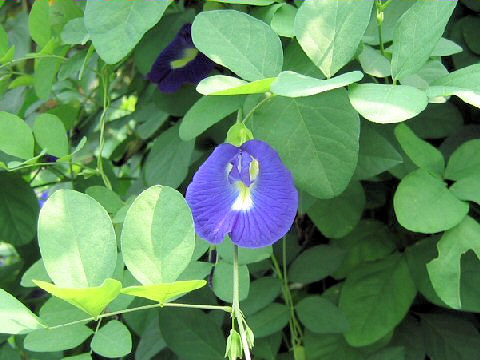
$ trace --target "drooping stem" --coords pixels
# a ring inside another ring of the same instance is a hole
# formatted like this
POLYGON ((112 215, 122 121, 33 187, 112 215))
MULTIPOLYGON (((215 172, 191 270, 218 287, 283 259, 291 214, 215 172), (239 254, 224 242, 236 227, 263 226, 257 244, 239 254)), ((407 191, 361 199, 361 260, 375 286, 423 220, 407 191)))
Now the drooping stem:
POLYGON ((251 360, 250 348, 248 343, 246 330, 244 326, 244 321, 242 313, 240 309, 239 300, 239 290, 240 286, 239 279, 239 271, 238 252, 238 248, 235 244, 234 247, 233 270, 233 294, 232 315, 236 320, 238 325, 243 351, 245 355, 245 360, 251 360))
POLYGON ((67 323, 46 328, 49 330, 51 330, 76 324, 83 323, 117 315, 133 312, 141 310, 147 310, 155 308, 164 307, 173 307, 190 308, 208 310, 221 310, 231 314, 232 308, 229 306, 203 305, 192 304, 174 303, 168 303, 162 304, 159 303, 155 304, 148 305, 111 312, 102 314, 96 317, 91 317, 67 323))
POLYGON ((253 107, 245 117, 242 122, 245 124, 247 123, 247 122, 259 108, 274 98, 276 96, 273 94, 268 94, 265 98, 253 107))

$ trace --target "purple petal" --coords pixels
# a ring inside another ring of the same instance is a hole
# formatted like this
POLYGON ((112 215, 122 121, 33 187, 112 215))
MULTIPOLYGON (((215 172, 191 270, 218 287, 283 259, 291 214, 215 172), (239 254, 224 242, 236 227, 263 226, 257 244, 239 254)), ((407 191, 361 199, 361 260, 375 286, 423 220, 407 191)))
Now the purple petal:
POLYGON ((177 68, 172 68, 172 62, 176 60, 181 60, 185 55, 185 51, 195 48, 191 36, 191 24, 185 24, 180 30, 173 41, 159 54, 150 71, 147 75, 147 79, 156 84, 161 91, 169 93, 175 92, 181 88, 184 84, 189 83, 196 84, 206 77, 213 69, 215 64, 202 53, 198 53, 193 60, 189 61, 185 66, 177 68))
POLYGON ((250 140, 238 148, 230 144, 223 144, 217 147, 212 154, 197 172, 187 190, 186 198, 192 210, 197 232, 201 236, 210 242, 216 244, 222 242, 226 235, 230 235, 233 242, 242 247, 254 248, 267 246, 277 241, 287 233, 293 222, 298 208, 298 195, 291 173, 282 162, 277 152, 266 143, 258 140, 250 140), (258 175, 250 177, 250 168, 253 164, 253 159, 257 160, 259 168, 258 175))

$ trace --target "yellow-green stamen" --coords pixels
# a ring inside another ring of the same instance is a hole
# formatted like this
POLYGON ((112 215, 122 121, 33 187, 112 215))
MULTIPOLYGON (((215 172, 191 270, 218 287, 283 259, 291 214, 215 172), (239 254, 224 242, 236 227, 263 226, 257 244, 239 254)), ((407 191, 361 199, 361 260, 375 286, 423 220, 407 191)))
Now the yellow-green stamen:
POLYGON ((176 69, 181 68, 185 66, 190 62, 194 60, 198 53, 198 50, 195 48, 188 48, 184 50, 183 57, 180 59, 169 62, 172 69, 176 69))

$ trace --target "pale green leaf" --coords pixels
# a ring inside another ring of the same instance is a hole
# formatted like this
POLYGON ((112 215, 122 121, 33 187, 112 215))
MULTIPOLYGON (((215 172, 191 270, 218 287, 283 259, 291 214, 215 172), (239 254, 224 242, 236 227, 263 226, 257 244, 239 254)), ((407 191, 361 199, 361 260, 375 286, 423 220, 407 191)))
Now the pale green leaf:
MULTIPOLYGON (((265 247, 254 249, 239 247, 238 252, 238 265, 246 265, 252 263, 259 262, 266 259, 270 258, 273 252, 273 251, 271 246, 265 246, 265 247)), ((216 246, 217 253, 224 261, 230 263, 228 264, 233 264, 234 245, 228 236, 224 241, 216 246)))
POLYGON ((47 1, 38 1, 34 2, 28 18, 29 26, 30 33, 33 40, 37 43, 40 48, 44 47, 50 39, 52 34, 51 28, 50 17, 50 3, 47 1))
POLYGON ((355 82, 359 81, 363 78, 363 74, 359 71, 350 72, 325 80, 321 80, 289 71, 281 72, 278 77, 273 83, 271 87, 271 91, 276 94, 288 97, 294 97, 309 96, 334 89, 346 86, 355 82))
POLYGON ((195 233, 191 211, 182 195, 174 189, 163 186, 153 186, 143 192, 135 200, 129 209, 124 222, 121 237, 121 246, 124 261, 130 271, 143 285, 158 284, 175 281, 188 265, 194 252, 195 244, 195 233))
POLYGON ((70 303, 94 317, 100 315, 107 305, 119 295, 122 285, 119 281, 109 278, 108 277, 101 286, 86 288, 61 288, 53 284, 47 282, 32 280, 36 285, 49 293, 70 303))
POLYGON ((38 239, 41 253, 45 266, 50 277, 57 286, 67 288, 83 288, 99 286, 114 273, 117 256, 116 238, 112 223, 108 214, 100 204, 89 196, 72 190, 57 190, 47 201, 41 209, 38 224, 38 239))
POLYGON ((363 71, 368 74, 377 77, 381 77, 383 78, 391 75, 391 66, 390 61, 377 50, 367 45, 364 45, 361 52, 358 56, 358 60, 360 63, 363 71))
POLYGON ((421 139, 405 124, 399 124, 395 129, 395 135, 402 148, 415 165, 428 171, 433 174, 441 176, 443 175, 445 167, 445 161, 441 152, 435 147, 429 143, 421 139))
POLYGON ((263 309, 270 304, 280 295, 282 288, 282 284, 280 279, 266 276, 267 277, 261 277, 255 280, 250 283, 250 287, 249 296, 240 303, 240 307, 245 316, 249 317, 251 315, 263 309))
POLYGON ((89 35, 85 26, 83 17, 79 17, 71 20, 66 24, 61 34, 62 41, 66 44, 74 44, 72 45, 79 44, 84 45, 89 39, 89 35))
POLYGON ((119 358, 128 355, 132 349, 132 340, 130 332, 126 326, 121 322, 117 320, 111 320, 97 331, 92 338, 91 349, 96 353, 104 357, 111 358, 119 358))
POLYGON ((90 196, 101 204, 105 209, 108 213, 113 214, 117 212, 124 204, 119 195, 112 190, 109 189, 104 186, 92 186, 86 189, 85 193, 90 196))
MULTIPOLYGON (((219 260, 215 266, 215 269, 213 275, 213 289, 216 296, 225 302, 232 303, 233 299, 233 265, 219 260)), ((247 266, 243 265, 239 267, 239 301, 246 299, 249 293, 250 283, 250 274, 247 266)))
POLYGON ((166 303, 178 297, 190 292, 201 288, 206 285, 206 281, 202 280, 193 280, 189 281, 178 281, 171 283, 166 283, 150 285, 136 286, 132 286, 122 289, 121 292, 128 295, 145 298, 161 303, 161 304, 166 303))
POLYGON ((179 128, 179 133, 180 139, 187 141, 192 140, 213 125, 226 117, 240 108, 245 99, 243 96, 230 96, 226 97, 204 96, 194 104, 185 115, 179 128))
POLYGON ((420 1, 412 5, 396 23, 393 40, 392 74, 395 80, 416 72, 422 67, 431 55, 443 33, 446 25, 456 5, 456 1, 420 1))
POLYGON ((284 4, 276 10, 270 23, 270 25, 272 28, 278 35, 291 38, 295 36, 294 29, 294 22, 297 11, 297 8, 289 4, 285 4, 284 4))
POLYGON ((373 122, 380 123, 396 123, 404 121, 417 115, 427 107, 428 99, 425 93, 413 87, 405 85, 365 84, 355 84, 350 86, 349 91, 350 102, 357 111, 365 118, 373 122))
POLYGON ((217 10, 215 11, 202 12, 196 17, 192 27, 192 38, 197 48, 215 62, 228 68, 244 79, 250 81, 258 80, 275 76, 281 71, 283 60, 283 54, 280 39, 267 24, 244 13, 233 10, 217 10))
POLYGON ((466 142, 459 146, 451 156, 448 162, 445 174, 445 178, 452 180, 460 180, 468 177, 480 175, 480 155, 480 139, 475 139, 466 142))
MULTIPOLYGON (((235 0, 234 4, 245 5, 265 6, 266 6, 270 5, 274 3, 274 0, 235 0)), ((206 0, 208 1, 231 4, 231 0, 206 0)))
POLYGON ((33 332, 27 335, 24 340, 24 345, 25 349, 36 352, 50 352, 61 351, 75 348, 84 342, 89 337, 93 334, 93 331, 84 324, 76 324, 67 327, 63 327, 51 330, 49 329, 44 329, 33 332))
POLYGON ((459 180, 453 184, 450 188, 451 193, 455 195, 458 199, 466 201, 471 201, 475 202, 480 205, 480 175, 473 175, 475 176, 466 177, 459 180))
POLYGON ((416 294, 415 286, 404 258, 398 253, 383 260, 367 263, 357 269, 349 275, 342 288, 340 298, 339 307, 345 316, 350 325, 349 330, 344 334, 348 343, 353 346, 362 346, 371 344, 379 340, 393 330, 401 321, 408 311, 416 294))
POLYGON ((394 198, 394 207, 397 218, 400 224, 407 229, 415 232, 426 233, 434 233, 450 229, 462 221, 469 209, 468 204, 457 199, 449 190, 446 185, 441 179, 430 174, 425 170, 419 169, 404 177, 397 188, 394 198))
POLYGON ((140 1, 118 0, 113 2, 95 1, 88 2, 85 11, 85 26, 98 54, 106 63, 111 64, 116 63, 125 57, 136 45, 145 33, 159 21, 166 9, 172 1, 171 0, 157 1, 140 1))
POLYGON ((41 329, 44 327, 39 320, 30 310, 14 297, 1 288, 0 290, 0 333, 13 334, 22 334, 30 332, 34 330, 41 329))
POLYGON ((51 281, 46 270, 42 259, 39 259, 28 268, 23 275, 21 279, 20 285, 24 287, 36 287, 32 280, 51 281))
POLYGON ((277 150, 288 168, 292 171, 297 185, 317 198, 331 198, 343 192, 350 181, 357 163, 359 130, 359 117, 349 103, 346 91, 341 88, 316 95, 302 98, 295 98, 275 97, 255 112, 249 125, 255 137, 267 142, 277 150))
POLYGON ((295 21, 295 35, 304 51, 328 78, 332 76, 353 58, 359 43, 368 25, 373 2, 369 1, 344 0, 339 1, 308 0, 304 2, 299 9, 295 21))
POLYGON ((1 111, 0 114, 0 150, 10 155, 18 157, 22 159, 29 159, 33 157, 34 141, 31 129, 25 122, 16 115, 1 111))
POLYGON ((68 153, 68 139, 63 122, 55 115, 45 113, 36 117, 33 130, 36 140, 41 147, 49 154, 59 158, 66 156, 68 153))
POLYGON ((463 51, 462 47, 455 43, 455 42, 442 37, 443 38, 440 38, 432 52, 430 56, 450 56, 454 54, 459 53, 463 51))
POLYGON ((234 95, 251 94, 264 93, 270 91, 271 84, 276 78, 268 78, 254 81, 250 83, 232 76, 218 75, 214 75, 202 80, 197 86, 196 90, 203 95, 234 95))
POLYGON ((437 245, 438 249, 438 257, 427 264, 428 272, 434 289, 441 299, 448 305, 455 309, 461 309, 462 305, 460 288, 461 268, 461 255, 472 249, 479 258, 480 254, 480 225, 473 219, 467 216, 459 225, 445 232, 437 245))

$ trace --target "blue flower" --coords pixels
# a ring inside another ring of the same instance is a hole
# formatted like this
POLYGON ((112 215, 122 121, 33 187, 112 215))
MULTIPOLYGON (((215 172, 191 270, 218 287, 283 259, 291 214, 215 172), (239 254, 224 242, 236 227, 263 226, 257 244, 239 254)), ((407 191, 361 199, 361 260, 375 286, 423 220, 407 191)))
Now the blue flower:
POLYGON ((238 147, 227 143, 219 145, 196 173, 187 189, 186 199, 192 211, 197 233, 208 241, 214 244, 221 243, 227 235, 230 235, 232 242, 241 247, 256 248, 270 245, 278 240, 288 232, 294 220, 298 205, 298 195, 292 175, 282 162, 277 152, 265 142, 258 140, 251 140, 238 147))
POLYGON ((179 31, 173 41, 160 53, 147 76, 148 80, 156 84, 161 91, 169 93, 175 92, 181 88, 186 83, 198 84, 203 79, 213 70, 215 63, 196 49, 193 43, 191 35, 191 24, 185 24, 179 31))
POLYGON ((49 195, 49 192, 47 191, 45 191, 39 194, 41 195, 38 197, 38 201, 40 206, 41 209, 45 203, 48 199, 49 195))

